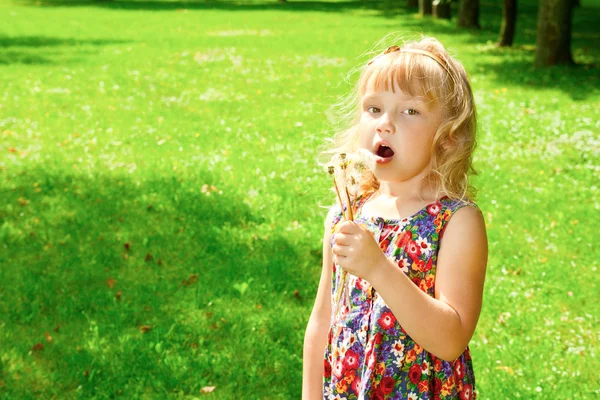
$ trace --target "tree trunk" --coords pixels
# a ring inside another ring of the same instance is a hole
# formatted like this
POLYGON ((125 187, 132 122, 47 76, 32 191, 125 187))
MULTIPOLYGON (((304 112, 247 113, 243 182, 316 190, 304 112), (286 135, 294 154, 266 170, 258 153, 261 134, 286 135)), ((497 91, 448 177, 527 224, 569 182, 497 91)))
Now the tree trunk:
POLYGON ((460 27, 476 28, 478 29, 480 28, 479 21, 479 0, 460 0, 459 10, 458 25, 460 27))
POLYGON ((451 17, 451 4, 448 2, 443 2, 439 0, 433 0, 432 7, 432 14, 435 18, 444 19, 450 19, 451 17))
POLYGON ((407 6, 413 8, 419 7, 418 6, 418 0, 408 0, 407 2, 407 6))
POLYGON ((419 6, 419 13, 422 15, 431 15, 432 13, 432 0, 418 0, 419 6))
POLYGON ((570 49, 573 0, 541 0, 538 13, 538 22, 535 62, 536 67, 562 64, 574 64, 570 49))
POLYGON ((516 23, 517 7, 517 0, 504 0, 503 16, 500 34, 498 44, 498 46, 512 46, 514 37, 516 23))

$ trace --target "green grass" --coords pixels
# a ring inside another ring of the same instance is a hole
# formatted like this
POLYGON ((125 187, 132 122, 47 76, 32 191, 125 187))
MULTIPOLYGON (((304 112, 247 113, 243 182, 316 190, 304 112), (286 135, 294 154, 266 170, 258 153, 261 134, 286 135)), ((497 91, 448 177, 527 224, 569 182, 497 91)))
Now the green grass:
POLYGON ((348 88, 340 81, 359 55, 392 29, 436 35, 464 64, 471 77, 480 115, 479 146, 476 153, 478 203, 487 218, 490 254, 483 312, 471 345, 480 398, 575 399, 598 398, 597 373, 599 369, 598 245, 600 113, 598 2, 586 2, 574 15, 573 53, 579 68, 533 69, 536 0, 521 4, 515 48, 500 50, 494 47, 502 8, 494 2, 482 2, 481 32, 457 30, 456 23, 424 19, 401 7, 383 11, 370 2, 215 3, 117 0, 113 2, 4 2, 0 4, 0 195, 0 398, 140 398, 291 399, 300 397, 303 336, 320 275, 322 229, 326 206, 332 200, 327 177, 315 164, 316 150, 326 137, 328 124, 323 111, 348 88), (209 396, 199 392, 204 386, 216 386, 209 396))

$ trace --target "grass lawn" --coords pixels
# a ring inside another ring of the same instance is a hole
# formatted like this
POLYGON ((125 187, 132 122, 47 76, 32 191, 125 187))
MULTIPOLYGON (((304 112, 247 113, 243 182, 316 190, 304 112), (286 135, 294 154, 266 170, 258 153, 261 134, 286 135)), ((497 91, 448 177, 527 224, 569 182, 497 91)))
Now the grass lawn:
POLYGON ((481 31, 457 30, 456 23, 420 18, 413 9, 387 7, 384 11, 374 2, 278 2, 92 1, 33 2, 0 0, 0 256, 0 399, 136 398, 293 399, 300 398, 303 337, 320 276, 323 221, 332 197, 327 174, 314 161, 329 129, 324 110, 349 88, 341 81, 348 70, 363 61, 361 54, 391 30, 437 36, 464 64, 471 78, 479 113, 479 146, 475 156, 477 201, 487 220, 490 250, 483 311, 471 345, 480 399, 586 399, 600 396, 597 380, 600 367, 599 249, 598 245, 600 156, 600 33, 600 1, 584 0, 574 15, 573 52, 579 68, 533 69, 537 0, 521 1, 515 47, 503 51, 495 47, 501 14, 501 2, 482 1, 481 31), (214 391, 204 395, 200 389, 214 386, 214 391))

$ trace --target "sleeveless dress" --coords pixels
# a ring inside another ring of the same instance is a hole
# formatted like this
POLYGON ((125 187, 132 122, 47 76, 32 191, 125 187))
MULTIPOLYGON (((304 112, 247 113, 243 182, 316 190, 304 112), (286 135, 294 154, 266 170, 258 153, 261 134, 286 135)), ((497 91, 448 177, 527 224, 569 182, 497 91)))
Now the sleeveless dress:
MULTIPOLYGON (((469 347, 455 360, 450 362, 438 358, 421 347, 403 330, 390 309, 369 282, 347 273, 350 304, 341 311, 341 319, 337 321, 334 304, 324 360, 323 396, 325 400, 418 399, 430 400, 457 399, 466 400, 475 399, 475 381, 469 347)), ((454 201, 444 197, 403 219, 387 219, 363 216, 361 212, 362 206, 368 197, 357 198, 356 223, 370 230, 388 258, 393 258, 406 275, 423 291, 433 298, 438 249, 447 223, 454 212, 467 205, 478 207, 472 202, 454 201)), ((332 303, 338 290, 342 270, 334 262, 332 277, 332 303)), ((330 209, 332 220, 332 247, 336 226, 343 217, 338 204, 330 209)))

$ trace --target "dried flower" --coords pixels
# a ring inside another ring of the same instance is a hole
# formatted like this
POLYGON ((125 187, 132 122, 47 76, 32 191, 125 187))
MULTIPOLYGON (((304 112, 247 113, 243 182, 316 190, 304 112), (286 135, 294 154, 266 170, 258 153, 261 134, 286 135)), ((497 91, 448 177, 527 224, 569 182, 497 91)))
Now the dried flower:
MULTIPOLYGON (((355 207, 358 196, 359 187, 365 171, 374 169, 375 163, 375 158, 367 149, 361 149, 348 155, 345 153, 340 153, 331 160, 332 164, 328 168, 329 173, 334 177, 334 184, 342 212, 346 220, 354 220, 355 207), (343 183, 343 190, 347 202, 346 213, 342 201, 336 179, 336 164, 339 168, 340 173, 339 177, 343 183)), ((350 306, 349 289, 347 286, 347 271, 342 269, 340 277, 340 281, 335 298, 335 311, 338 318, 344 304, 350 306), (340 299, 345 292, 343 305, 340 299)))

